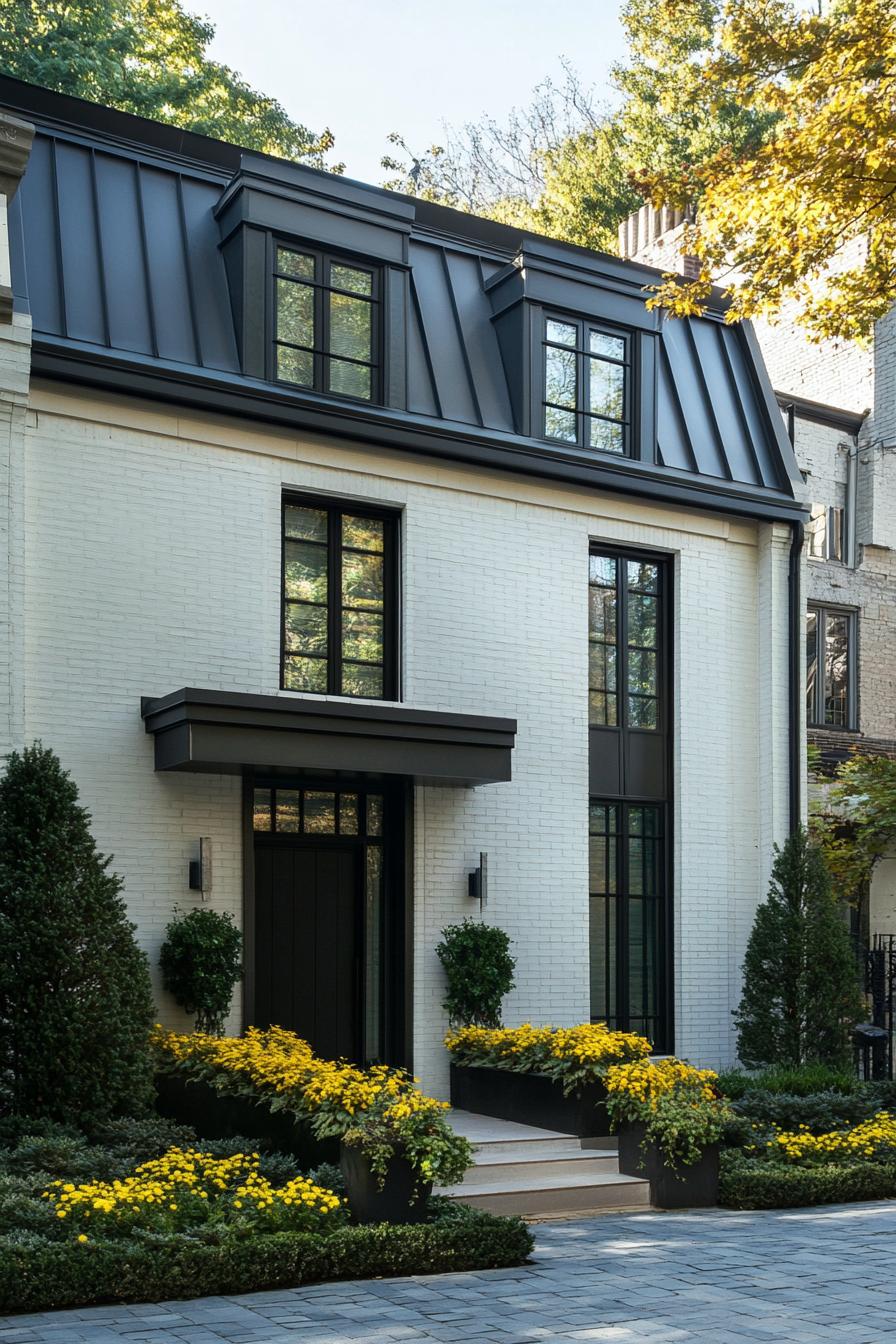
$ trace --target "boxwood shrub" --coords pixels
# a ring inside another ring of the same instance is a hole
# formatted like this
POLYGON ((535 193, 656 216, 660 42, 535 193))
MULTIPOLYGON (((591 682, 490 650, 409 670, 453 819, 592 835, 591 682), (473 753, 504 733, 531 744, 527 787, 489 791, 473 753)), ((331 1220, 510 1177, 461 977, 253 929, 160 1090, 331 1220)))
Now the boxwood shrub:
POLYGON ((738 1152, 727 1152, 722 1155, 720 1178, 719 1203, 726 1207, 745 1210, 802 1207, 896 1197, 896 1164, 854 1162, 805 1167, 750 1158, 738 1152))
POLYGON ((27 1231, 0 1241, 0 1312, 28 1312, 110 1301, 153 1301, 273 1289, 326 1280, 355 1279, 515 1266, 525 1262, 533 1246, 533 1237, 521 1219, 498 1216, 435 1199, 431 1222, 404 1226, 385 1224, 345 1227, 325 1237, 302 1233, 281 1233, 211 1244, 183 1235, 141 1236, 122 1241, 59 1242, 27 1231))

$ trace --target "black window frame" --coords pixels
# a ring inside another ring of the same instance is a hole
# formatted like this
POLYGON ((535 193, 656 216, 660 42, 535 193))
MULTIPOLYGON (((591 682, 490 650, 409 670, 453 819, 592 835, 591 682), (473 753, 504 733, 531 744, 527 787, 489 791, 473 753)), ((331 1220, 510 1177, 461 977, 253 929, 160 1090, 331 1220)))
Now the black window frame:
POLYGON ((385 289, 382 264, 344 252, 307 245, 294 239, 269 234, 268 278, 269 284, 268 380, 286 386, 329 396, 360 405, 382 405, 385 382, 384 357, 384 303, 385 289), (341 293, 368 301, 371 306, 371 361, 357 360, 347 356, 333 355, 330 350, 330 315, 328 298, 331 293, 341 293), (305 284, 314 291, 313 308, 315 343, 312 347, 281 339, 278 334, 278 280, 282 279, 295 284, 305 284), (370 398, 330 389, 328 374, 331 360, 360 366, 370 370, 370 398), (277 349, 281 346, 290 349, 303 350, 312 354, 314 375, 312 384, 299 383, 278 375, 277 349), (330 284, 331 268, 336 265, 364 272, 371 276, 371 293, 369 298, 330 284), (314 259, 314 279, 302 279, 278 269, 278 254, 283 249, 314 259))
POLYGON ((630 458, 634 456, 633 448, 634 364, 633 356, 634 344, 632 331, 605 322, 546 308, 541 312, 541 335, 538 366, 540 375, 538 405, 540 437, 552 444, 574 447, 609 458, 630 458), (576 327, 575 357, 576 361, 576 441, 560 438, 547 433, 547 410, 549 406, 568 412, 573 410, 547 401, 547 352, 549 348, 568 351, 574 348, 548 339, 548 323, 553 322, 576 327), (623 369, 623 416, 620 420, 590 411, 590 360, 597 360, 623 369), (622 433, 622 452, 591 445, 587 431, 592 419, 620 426, 622 433), (623 341, 624 355, 621 360, 591 352, 587 346, 591 332, 623 341))
POLYGON ((616 1013, 595 1011, 593 965, 590 970, 590 1021, 604 1023, 614 1030, 635 1031, 647 1037, 657 1053, 670 1049, 672 1025, 671 1005, 672 943, 670 860, 671 850, 669 831, 670 804, 657 800, 593 797, 589 799, 589 954, 594 955, 591 943, 592 902, 604 900, 607 1001, 614 986, 616 999, 616 1013), (652 969, 653 1012, 647 1012, 647 938, 641 938, 641 1011, 632 1011, 631 939, 631 902, 640 901, 645 908, 652 902, 654 960, 652 969), (613 890, 596 891, 591 888, 591 844, 593 838, 606 838, 605 855, 613 854, 613 890), (633 890, 632 841, 642 840, 642 890, 633 890), (592 808, 615 813, 614 829, 592 830, 592 808), (655 891, 645 892, 646 843, 653 843, 653 871, 655 891), (643 821, 648 811, 656 815, 655 827, 648 831, 643 821), (642 829, 633 828, 632 819, 634 813, 642 814, 642 829), (612 969, 609 954, 611 940, 613 945, 612 969), (609 927, 612 908, 612 936, 609 927))
POLYGON ((400 697, 399 613, 400 590, 399 583, 400 512, 360 501, 323 497, 287 489, 281 494, 280 657, 280 689, 296 694, 337 696, 343 699, 398 701, 400 697), (324 691, 303 690, 286 685, 286 670, 289 653, 286 647, 286 617, 291 600, 286 596, 286 544, 288 539, 286 533, 286 508, 291 505, 327 513, 327 685, 324 691), (341 545, 342 520, 344 516, 383 521, 383 693, 378 696, 358 695, 341 690, 343 661, 364 665, 362 660, 344 660, 342 652, 342 552, 346 549, 341 545))
MULTIPOLYGON (((669 597, 669 574, 668 557, 662 554, 608 546, 593 541, 589 548, 589 566, 592 558, 606 558, 616 562, 615 598, 616 604, 616 638, 614 646, 616 653, 616 723, 597 724, 591 719, 590 698, 592 692, 601 693, 601 688, 591 686, 590 669, 590 648, 593 643, 605 643, 592 639, 589 619, 589 727, 655 735, 668 733, 670 726, 670 670, 671 624, 668 613, 669 597), (653 596, 656 601, 656 642, 654 647, 629 643, 629 595, 632 591, 638 596, 653 596), (643 652, 655 653, 656 677, 656 695, 651 697, 629 690, 628 668, 630 652, 643 652), (656 591, 652 594, 640 585, 630 590, 628 582, 628 563, 654 565, 657 571, 656 591), (656 703, 656 725, 646 725, 630 722, 630 699, 642 700, 651 699, 656 703)), ((609 591, 609 587, 592 581, 589 574, 589 599, 592 586, 609 591)))
POLYGON ((858 729, 858 612, 856 608, 811 601, 806 606, 806 627, 810 614, 816 616, 816 664, 822 673, 819 677, 817 669, 811 696, 808 681, 808 649, 805 663, 806 679, 806 727, 816 730, 835 732, 852 732, 858 729), (826 722, 825 690, 827 651, 827 621, 829 616, 847 619, 847 662, 845 723, 826 722))

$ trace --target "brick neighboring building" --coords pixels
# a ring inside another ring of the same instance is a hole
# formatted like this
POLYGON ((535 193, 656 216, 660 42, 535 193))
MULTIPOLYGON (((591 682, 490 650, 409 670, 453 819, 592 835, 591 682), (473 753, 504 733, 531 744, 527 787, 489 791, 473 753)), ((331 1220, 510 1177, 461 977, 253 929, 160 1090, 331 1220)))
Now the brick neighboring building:
MULTIPOLYGON (((785 315, 777 324, 753 323, 813 506, 805 547, 804 588, 807 606, 807 740, 820 750, 823 765, 832 766, 853 750, 896 758, 896 308, 875 325, 873 338, 867 346, 845 340, 812 341, 785 315)), ((643 208, 620 228, 621 253, 668 271, 686 270, 681 248, 684 223, 681 213, 643 208)), ((896 856, 878 865, 866 908, 858 913, 862 934, 896 933, 896 856)))

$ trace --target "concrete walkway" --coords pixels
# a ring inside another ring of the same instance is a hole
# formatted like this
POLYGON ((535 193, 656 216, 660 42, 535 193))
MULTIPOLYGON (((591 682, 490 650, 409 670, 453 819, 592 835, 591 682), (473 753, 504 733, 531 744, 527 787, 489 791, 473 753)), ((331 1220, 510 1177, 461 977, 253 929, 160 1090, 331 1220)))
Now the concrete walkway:
POLYGON ((876 1203, 811 1210, 762 1213, 703 1212, 630 1214, 538 1225, 534 1263, 512 1270, 323 1285, 310 1288, 132 1307, 110 1306, 0 1320, 0 1344, 261 1344, 372 1344, 473 1341, 509 1344, 559 1340, 615 1341, 619 1344, 758 1344, 808 1344, 812 1341, 869 1344, 896 1340, 896 1203, 876 1203))

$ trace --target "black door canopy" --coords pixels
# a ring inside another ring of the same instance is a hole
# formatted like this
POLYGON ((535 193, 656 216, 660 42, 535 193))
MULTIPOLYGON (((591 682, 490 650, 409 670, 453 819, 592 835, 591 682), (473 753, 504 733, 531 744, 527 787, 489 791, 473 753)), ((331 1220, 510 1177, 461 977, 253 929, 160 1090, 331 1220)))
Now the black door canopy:
POLYGON ((410 708, 400 705, 185 688, 159 698, 144 697, 140 707, 146 730, 155 737, 155 770, 202 773, 311 774, 344 774, 348 776, 402 777, 440 786, 471 786, 511 780, 511 756, 517 725, 514 719, 410 708))

